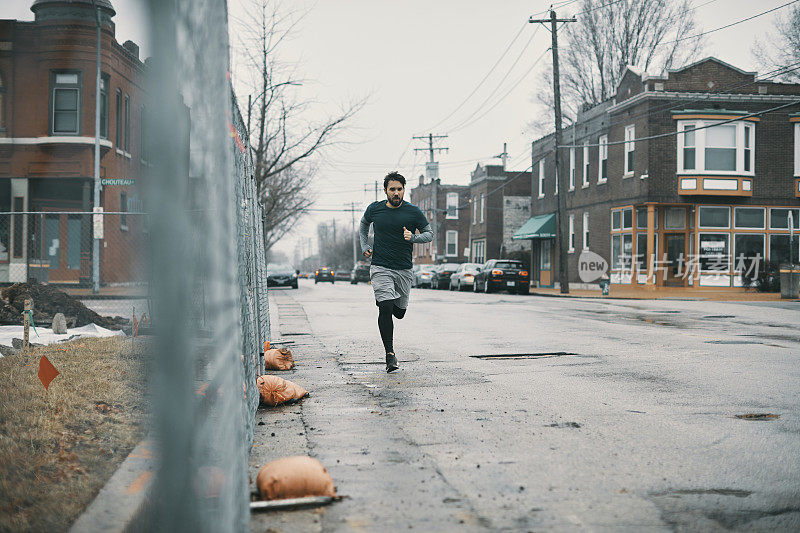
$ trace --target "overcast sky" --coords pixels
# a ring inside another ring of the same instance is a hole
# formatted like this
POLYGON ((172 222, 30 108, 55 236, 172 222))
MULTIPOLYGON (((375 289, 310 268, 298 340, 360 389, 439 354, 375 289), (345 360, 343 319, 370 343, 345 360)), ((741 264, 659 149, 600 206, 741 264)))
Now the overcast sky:
MULTIPOLYGON (((466 184, 477 161, 485 162, 502 151, 503 143, 508 142, 511 170, 524 170, 530 165, 527 146, 535 137, 525 129, 529 122, 545 111, 532 101, 538 77, 550 64, 550 33, 526 20, 532 15, 543 16, 550 0, 315 0, 284 0, 283 4, 302 16, 293 34, 278 52, 285 61, 296 65, 297 77, 307 80, 302 94, 315 101, 308 111, 309 121, 335 114, 342 105, 366 97, 369 103, 358 115, 347 137, 348 145, 330 152, 315 185, 318 209, 339 209, 353 200, 363 207, 375 197, 363 189, 396 167, 415 185, 428 154, 415 154, 413 148, 425 148, 424 142, 411 141, 412 135, 449 134, 440 144, 451 149, 438 156, 443 183, 466 184), (520 30, 519 37, 490 77, 460 109, 453 111, 474 90, 520 30), (542 59, 531 71, 531 65, 542 55, 542 59), (498 82, 507 75, 505 82, 498 89, 498 82)), ((776 16, 789 10, 784 9, 706 36, 705 56, 715 56, 744 70, 759 71, 751 52, 756 37, 764 38, 771 29, 776 16)), ((711 30, 783 4, 789 0, 694 0, 696 18, 702 31, 711 30)), ((141 44, 144 58, 148 53, 140 0, 111 0, 118 14, 115 18, 118 41, 133 40, 141 44)), ((309 237, 316 241, 316 223, 337 218, 337 226, 350 227, 350 213, 315 211, 289 237, 275 247, 291 257, 298 239, 309 237)), ((31 0, 0 0, 0 18, 32 20, 31 0)), ((228 0, 233 20, 246 17, 250 0, 228 0)), ((565 17, 579 11, 577 1, 556 12, 565 17)), ((235 64, 233 76, 242 81, 247 75, 235 64)), ((234 34, 232 44, 240 42, 234 34)))

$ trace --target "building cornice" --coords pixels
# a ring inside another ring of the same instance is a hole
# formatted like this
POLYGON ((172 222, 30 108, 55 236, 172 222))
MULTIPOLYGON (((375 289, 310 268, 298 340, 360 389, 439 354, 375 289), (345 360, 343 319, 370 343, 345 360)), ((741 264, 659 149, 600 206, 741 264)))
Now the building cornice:
POLYGON ((786 103, 800 100, 800 94, 794 95, 767 95, 726 93, 722 94, 671 92, 661 92, 647 91, 636 95, 618 104, 613 105, 608 108, 608 113, 612 114, 643 102, 648 99, 670 99, 701 100, 723 102, 767 102, 786 103))

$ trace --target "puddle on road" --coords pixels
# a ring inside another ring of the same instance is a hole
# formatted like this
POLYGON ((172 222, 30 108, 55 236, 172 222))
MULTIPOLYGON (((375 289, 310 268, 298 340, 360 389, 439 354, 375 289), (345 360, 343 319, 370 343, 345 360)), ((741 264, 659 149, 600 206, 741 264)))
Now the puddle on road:
POLYGON ((473 355, 469 356, 470 358, 499 360, 510 359, 533 359, 555 357, 569 355, 573 356, 578 354, 569 352, 543 352, 539 353, 518 353, 496 354, 473 355))
POLYGON ((769 413, 749 413, 745 414, 735 415, 735 418, 739 419, 757 421, 762 421, 778 419, 781 415, 769 413))
POLYGON ((765 343, 758 341, 734 340, 713 340, 704 342, 709 344, 730 345, 761 345, 765 343))
POLYGON ((712 488, 708 489, 681 489, 652 494, 655 496, 665 496, 674 495, 678 496, 683 495, 712 495, 733 496, 741 498, 747 497, 751 495, 752 491, 722 488, 712 488))

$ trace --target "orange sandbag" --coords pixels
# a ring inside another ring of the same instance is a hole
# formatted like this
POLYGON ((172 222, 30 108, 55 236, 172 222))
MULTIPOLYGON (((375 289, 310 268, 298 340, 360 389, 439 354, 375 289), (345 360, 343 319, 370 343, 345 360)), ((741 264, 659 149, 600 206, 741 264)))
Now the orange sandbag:
POLYGON ((323 465, 317 459, 306 456, 294 456, 279 459, 271 462, 262 467, 257 476, 256 483, 262 500, 273 500, 314 496, 325 496, 336 497, 336 491, 332 478, 323 465))
POLYGON ((262 375, 257 378, 257 386, 261 396, 262 401, 269 406, 275 406, 293 400, 298 400, 308 394, 306 390, 294 383, 277 376, 267 375, 262 375))
POLYGON ((272 348, 274 349, 269 349, 264 353, 265 367, 266 370, 290 370, 294 365, 291 350, 287 348, 272 348))

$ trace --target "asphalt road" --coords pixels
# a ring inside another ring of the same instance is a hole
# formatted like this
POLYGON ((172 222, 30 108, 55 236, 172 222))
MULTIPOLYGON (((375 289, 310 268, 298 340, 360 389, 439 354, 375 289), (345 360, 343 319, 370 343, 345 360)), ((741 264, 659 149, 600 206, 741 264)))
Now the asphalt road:
POLYGON ((252 477, 263 462, 285 455, 308 453, 324 462, 344 499, 322 510, 253 515, 252 530, 299 531, 596 531, 612 529, 684 531, 800 531, 800 305, 757 306, 703 301, 575 299, 497 294, 490 295, 414 289, 406 318, 395 322, 395 345, 402 369, 386 375, 371 288, 366 284, 317 284, 301 279, 300 290, 272 290, 273 338, 293 347, 298 367, 286 376, 312 393, 298 405, 260 410, 251 463, 252 477), (739 419, 746 414, 778 415, 764 420, 739 419), (518 357, 475 357, 500 354, 532 354, 518 357))

